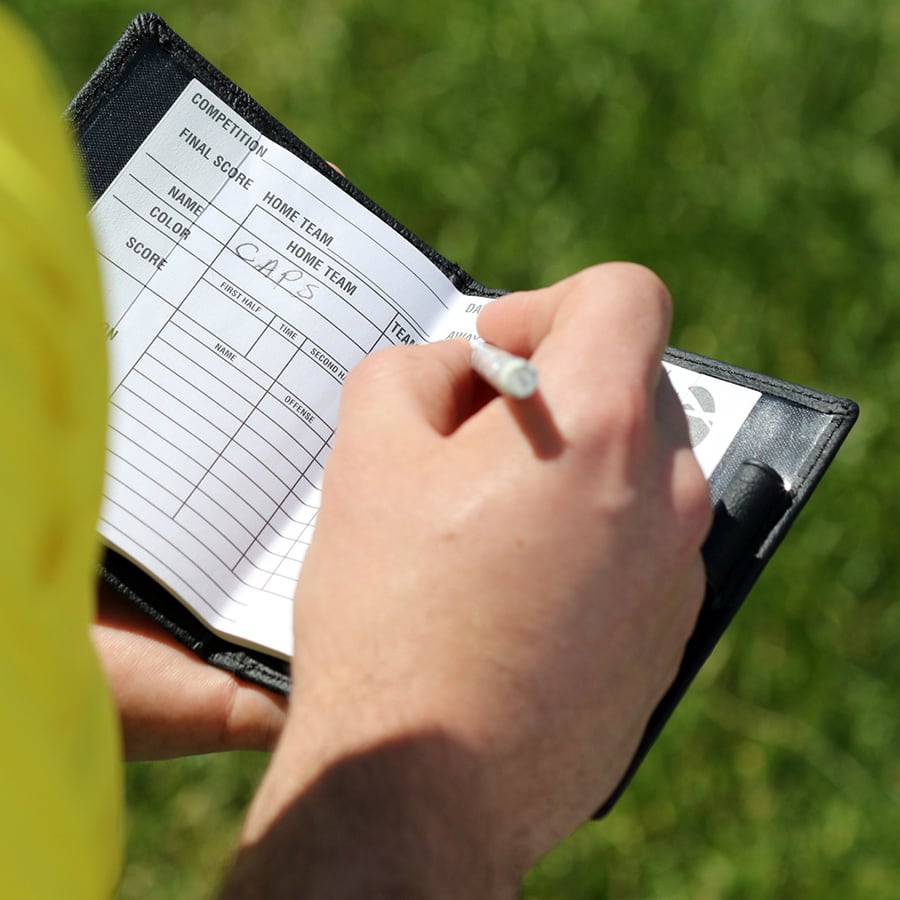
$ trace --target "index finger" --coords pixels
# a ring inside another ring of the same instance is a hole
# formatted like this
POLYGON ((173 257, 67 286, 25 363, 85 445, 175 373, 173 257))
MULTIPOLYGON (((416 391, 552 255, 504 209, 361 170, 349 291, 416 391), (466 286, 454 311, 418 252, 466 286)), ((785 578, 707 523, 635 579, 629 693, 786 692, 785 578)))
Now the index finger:
POLYGON ((510 294, 486 305, 478 320, 479 333, 486 340, 516 354, 532 358, 539 369, 542 390, 554 392, 557 384, 578 385, 582 394, 596 395, 596 391, 607 391, 617 384, 641 385, 649 398, 658 383, 661 359, 668 340, 671 318, 671 297, 661 280, 647 268, 627 263, 610 263, 589 268, 552 286, 534 291, 510 294))

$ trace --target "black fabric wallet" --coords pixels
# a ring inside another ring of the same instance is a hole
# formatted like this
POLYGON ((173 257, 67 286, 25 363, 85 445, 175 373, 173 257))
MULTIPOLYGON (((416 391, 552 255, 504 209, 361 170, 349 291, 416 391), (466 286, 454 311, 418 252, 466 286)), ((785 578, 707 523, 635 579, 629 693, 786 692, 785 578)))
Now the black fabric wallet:
MULTIPOLYGON (((707 598, 675 681, 658 705, 626 777, 598 812, 600 816, 610 809, 809 497, 855 421, 858 410, 852 401, 824 394, 710 359, 671 349, 666 360, 694 372, 759 391, 761 395, 708 480, 715 505, 714 526, 703 551, 708 575, 707 598)), ((172 31, 158 16, 147 13, 137 16, 66 111, 81 148, 92 194, 98 198, 191 80, 195 78, 270 139, 282 145, 392 227, 447 276, 460 291, 478 297, 495 297, 504 291, 488 289, 413 234, 338 173, 172 31)), ((288 692, 290 685, 288 664, 279 658, 232 644, 210 631, 184 606, 141 569, 110 549, 105 556, 100 576, 207 661, 275 691, 288 692)), ((705 409, 700 416, 708 423, 715 410, 705 409)))

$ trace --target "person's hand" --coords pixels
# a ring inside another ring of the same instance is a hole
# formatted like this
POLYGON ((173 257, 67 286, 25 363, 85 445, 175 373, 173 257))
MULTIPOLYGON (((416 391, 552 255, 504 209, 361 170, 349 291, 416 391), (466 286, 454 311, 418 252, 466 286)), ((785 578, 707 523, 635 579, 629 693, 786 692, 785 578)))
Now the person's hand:
POLYGON ((670 323, 669 295, 654 275, 638 267, 614 264, 589 269, 552 287, 491 302, 478 320, 482 338, 531 359, 539 371, 540 392, 526 402, 490 397, 470 369, 468 345, 460 341, 384 351, 366 359, 347 379, 318 522, 296 591, 294 685, 287 727, 248 819, 229 897, 251 884, 270 896, 365 896, 489 897, 511 895, 528 865, 590 816, 612 790, 627 767, 653 708, 675 674, 703 596, 704 576, 699 550, 711 519, 707 486, 689 446, 683 413, 660 365, 670 323))
POLYGON ((231 749, 272 749, 282 728, 287 700, 250 684, 206 663, 103 583, 98 590, 98 618, 92 629, 93 640, 119 712, 125 757, 130 760, 159 759, 231 749))

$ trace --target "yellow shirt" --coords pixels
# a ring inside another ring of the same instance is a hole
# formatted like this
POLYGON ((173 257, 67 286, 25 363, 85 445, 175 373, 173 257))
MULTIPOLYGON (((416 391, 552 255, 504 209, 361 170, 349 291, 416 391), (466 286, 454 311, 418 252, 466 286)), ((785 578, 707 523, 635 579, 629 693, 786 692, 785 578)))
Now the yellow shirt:
POLYGON ((95 254, 85 216, 85 193, 60 114, 62 106, 30 39, 0 9, 0 417, 0 714, 3 720, 0 753, 0 889, 5 897, 68 900, 108 897, 114 890, 120 866, 121 768, 114 712, 87 632, 95 601, 96 525, 102 478, 106 384, 102 313, 95 254))

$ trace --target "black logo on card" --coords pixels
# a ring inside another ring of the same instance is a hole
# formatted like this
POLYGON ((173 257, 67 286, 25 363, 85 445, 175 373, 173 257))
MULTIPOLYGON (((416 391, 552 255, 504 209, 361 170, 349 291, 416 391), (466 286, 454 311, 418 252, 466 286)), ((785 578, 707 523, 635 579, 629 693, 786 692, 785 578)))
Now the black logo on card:
POLYGON ((688 422, 690 440, 692 447, 696 448, 710 433, 715 423, 716 406, 714 397, 708 389, 698 386, 688 388, 692 399, 685 399, 683 404, 688 422))

